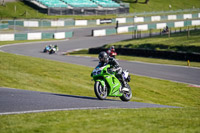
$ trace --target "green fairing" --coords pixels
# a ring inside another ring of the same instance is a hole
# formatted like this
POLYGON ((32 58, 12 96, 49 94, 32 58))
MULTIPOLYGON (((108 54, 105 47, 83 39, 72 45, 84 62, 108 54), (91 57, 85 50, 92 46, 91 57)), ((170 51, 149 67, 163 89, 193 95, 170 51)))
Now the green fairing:
POLYGON ((123 95, 123 93, 120 93, 120 89, 121 85, 120 81, 115 77, 115 73, 108 73, 107 69, 111 67, 110 66, 108 63, 106 66, 99 68, 99 70, 97 70, 98 68, 93 71, 91 75, 96 83, 97 82, 99 81, 104 88, 106 86, 108 89, 108 96, 115 96, 119 97, 123 95))

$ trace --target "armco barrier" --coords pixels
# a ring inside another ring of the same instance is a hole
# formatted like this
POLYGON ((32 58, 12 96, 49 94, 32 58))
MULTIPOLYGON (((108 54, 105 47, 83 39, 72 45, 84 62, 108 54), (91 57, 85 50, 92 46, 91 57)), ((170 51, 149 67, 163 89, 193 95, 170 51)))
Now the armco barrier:
POLYGON ((73 32, 65 32, 49 33, 43 33, 40 32, 36 33, 24 33, 8 34, 0 34, 0 41, 7 41, 22 40, 34 40, 49 39, 59 39, 72 38, 73 36, 73 32))
POLYGON ((39 27, 39 22, 37 21, 24 21, 24 27, 39 27))
POLYGON ((54 33, 42 33, 42 39, 53 39, 54 37, 54 33))
POLYGON ((180 27, 193 26, 199 26, 200 24, 200 19, 198 20, 191 20, 177 21, 173 22, 159 23, 143 24, 141 24, 133 26, 128 26, 118 27, 116 30, 115 28, 111 29, 105 29, 93 30, 92 33, 93 31, 92 35, 95 36, 104 36, 113 34, 122 33, 132 32, 134 30, 142 31, 146 31, 152 29, 164 29, 167 25, 170 28, 176 27, 176 28, 180 27), (116 31, 118 32, 113 32, 116 31))
POLYGON ((42 38, 42 33, 27 33, 27 40, 41 40, 42 38))
POLYGON ((57 39, 64 39, 65 37, 65 32, 57 32, 59 33, 54 33, 54 38, 57 39))
POLYGON ((51 27, 64 27, 65 26, 65 22, 61 20, 57 20, 59 21, 51 21, 51 27))
POLYGON ((74 33, 72 32, 65 32, 65 38, 72 38, 74 33))
POLYGON ((0 41, 14 41, 15 37, 14 34, 0 34, 0 41))
MULTIPOLYGON (((116 52, 120 55, 124 55, 146 57, 158 58, 167 59, 182 60, 187 61, 187 60, 200 62, 200 54, 198 53, 192 53, 182 52, 166 51, 160 51, 144 49, 125 48, 116 48, 116 52)), ((102 51, 107 51, 107 49, 99 47, 97 48, 90 48, 89 50, 89 54, 97 54, 101 52, 102 51)))
POLYGON ((106 35, 110 35, 118 33, 117 32, 117 30, 115 29, 106 29, 106 35))
POLYGON ((3 20, 3 22, 7 22, 10 25, 17 25, 25 27, 58 27, 69 26, 73 26, 75 25, 75 21, 73 20, 46 20, 41 19, 37 20, 3 20))
POLYGON ((0 23, 0 30, 4 29, 8 29, 8 24, 4 24, 0 23))
POLYGON ((27 40, 27 34, 15 34, 15 39, 13 40, 27 40))
POLYGON ((39 27, 51 27, 51 22, 49 21, 40 21, 39 23, 39 27))
MULTIPOLYGON (((8 25, 17 25, 27 27, 55 27, 72 26, 79 26, 96 25, 100 25, 100 21, 99 19, 95 20, 75 20, 71 19, 63 20, 52 20, 41 19, 37 20, 2 20, 8 23, 10 24, 8 25)), ((124 18, 126 17, 120 18, 109 19, 111 20, 111 23, 115 24, 118 20, 118 23, 122 24, 123 23, 133 23, 150 22, 154 22, 174 20, 178 20, 195 19, 200 18, 200 13, 195 13, 193 14, 180 14, 176 15, 172 14, 170 15, 156 16, 138 17, 134 17, 124 18)))

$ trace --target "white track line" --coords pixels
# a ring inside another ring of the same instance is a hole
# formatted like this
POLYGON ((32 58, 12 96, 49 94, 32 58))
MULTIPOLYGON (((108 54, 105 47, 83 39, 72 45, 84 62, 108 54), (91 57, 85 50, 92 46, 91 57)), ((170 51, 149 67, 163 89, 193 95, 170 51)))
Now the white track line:
POLYGON ((59 111, 63 111, 78 110, 87 110, 102 109, 108 109, 117 108, 115 107, 111 107, 113 106, 109 107, 89 107, 83 108, 85 107, 81 108, 71 108, 57 109, 53 109, 39 110, 24 111, 14 112, 10 112, 0 113, 0 115, 5 115, 20 114, 35 113, 48 112, 59 111))
MULTIPOLYGON (((160 78, 154 77, 143 75, 131 73, 132 74, 138 76, 140 76, 150 78, 162 80, 169 81, 177 83, 188 84, 186 85, 191 85, 191 87, 196 87, 200 88, 200 85, 188 83, 189 82, 184 82, 172 80, 160 78)), ((133 78, 133 80, 134 80, 134 79, 133 78)))

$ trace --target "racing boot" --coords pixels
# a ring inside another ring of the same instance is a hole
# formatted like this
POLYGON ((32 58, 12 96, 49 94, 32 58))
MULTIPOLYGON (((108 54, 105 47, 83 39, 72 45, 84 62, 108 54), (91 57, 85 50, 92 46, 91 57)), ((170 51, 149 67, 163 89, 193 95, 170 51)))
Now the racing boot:
POLYGON ((129 92, 129 89, 126 82, 123 86, 122 91, 126 91, 129 92))
POLYGON ((128 91, 129 93, 129 88, 126 81, 124 79, 122 75, 122 88, 123 86, 122 91, 128 91))

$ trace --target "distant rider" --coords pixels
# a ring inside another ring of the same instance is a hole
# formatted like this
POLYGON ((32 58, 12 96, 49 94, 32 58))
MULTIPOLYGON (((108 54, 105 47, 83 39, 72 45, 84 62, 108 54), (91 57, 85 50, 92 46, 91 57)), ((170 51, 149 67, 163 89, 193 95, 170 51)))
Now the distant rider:
POLYGON ((114 46, 112 46, 108 49, 107 53, 110 57, 114 57, 114 59, 117 54, 115 51, 115 50, 114 46))
POLYGON ((44 52, 49 52, 52 46, 53 45, 46 45, 43 51, 44 52))
POLYGON ((107 64, 110 64, 111 68, 112 71, 115 72, 116 72, 116 76, 119 80, 119 78, 122 79, 122 84, 123 88, 122 91, 129 89, 127 88, 127 84, 125 80, 122 75, 122 69, 119 65, 119 64, 115 58, 111 57, 109 57, 107 53, 103 51, 99 53, 99 58, 98 56, 100 63, 99 61, 99 65, 96 67, 101 67, 107 64))

